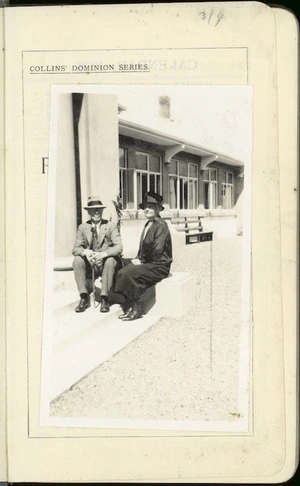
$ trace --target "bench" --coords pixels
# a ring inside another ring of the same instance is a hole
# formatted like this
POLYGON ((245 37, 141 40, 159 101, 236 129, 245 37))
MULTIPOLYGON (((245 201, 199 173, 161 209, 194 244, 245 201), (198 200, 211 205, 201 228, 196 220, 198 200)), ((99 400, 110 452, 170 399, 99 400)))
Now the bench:
POLYGON ((213 237, 213 232, 203 232, 203 228, 200 216, 185 216, 183 217, 171 218, 171 223, 175 226, 177 231, 181 232, 185 232, 185 240, 186 244, 190 244, 195 243, 207 241, 212 241, 213 237))

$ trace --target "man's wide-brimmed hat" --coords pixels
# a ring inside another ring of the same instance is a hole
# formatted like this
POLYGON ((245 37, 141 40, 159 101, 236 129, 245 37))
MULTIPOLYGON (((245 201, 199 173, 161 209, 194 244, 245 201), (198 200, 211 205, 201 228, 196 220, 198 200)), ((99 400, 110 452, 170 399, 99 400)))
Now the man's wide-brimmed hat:
POLYGON ((84 209, 88 210, 89 209, 94 209, 98 208, 98 209, 107 207, 103 205, 99 197, 100 196, 92 196, 88 198, 87 206, 84 206, 84 209))
POLYGON ((143 202, 139 204, 139 207, 144 210, 147 204, 148 203, 157 204, 159 207, 161 212, 164 208, 162 205, 163 197, 155 192, 149 191, 144 195, 143 202))

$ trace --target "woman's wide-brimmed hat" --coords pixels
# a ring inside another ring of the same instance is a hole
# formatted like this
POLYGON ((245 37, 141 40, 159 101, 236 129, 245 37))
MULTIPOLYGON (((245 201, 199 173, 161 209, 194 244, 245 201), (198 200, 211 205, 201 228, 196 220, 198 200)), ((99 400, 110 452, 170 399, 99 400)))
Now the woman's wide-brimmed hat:
POLYGON ((84 209, 88 210, 89 209, 94 209, 99 208, 97 209, 105 208, 107 207, 103 205, 99 197, 100 196, 92 196, 88 198, 87 206, 84 206, 84 209))
POLYGON ((164 210, 164 207, 162 206, 163 198, 162 196, 154 192, 150 191, 144 195, 143 202, 139 204, 139 207, 144 210, 147 205, 147 203, 157 204, 159 207, 160 211, 164 210))

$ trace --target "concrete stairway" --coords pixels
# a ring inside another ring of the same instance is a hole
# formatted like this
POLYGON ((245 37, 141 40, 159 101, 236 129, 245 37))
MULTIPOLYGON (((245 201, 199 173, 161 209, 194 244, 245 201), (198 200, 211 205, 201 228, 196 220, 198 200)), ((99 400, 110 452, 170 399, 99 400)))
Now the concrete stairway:
POLYGON ((53 300, 50 319, 48 319, 47 346, 48 351, 47 372, 47 395, 50 401, 72 386, 106 360, 111 357, 152 326, 162 317, 180 317, 195 304, 195 277, 186 272, 174 273, 147 291, 144 295, 144 308, 147 313, 142 318, 135 321, 125 322, 117 318, 122 312, 121 306, 117 303, 112 305, 109 313, 101 313, 98 302, 91 301, 91 306, 83 313, 78 313, 74 311, 79 299, 75 284, 73 272, 67 271, 54 272, 53 300))
POLYGON ((78 302, 78 293, 73 290, 60 288, 54 292, 54 301, 52 319, 52 337, 50 382, 49 399, 51 400, 73 385, 106 360, 112 356, 158 321, 161 316, 156 314, 147 314, 141 319, 130 322, 122 322, 117 316, 123 311, 117 303, 113 305, 109 313, 100 313, 99 305, 96 309, 91 301, 91 307, 83 313, 75 313, 74 310, 78 302))

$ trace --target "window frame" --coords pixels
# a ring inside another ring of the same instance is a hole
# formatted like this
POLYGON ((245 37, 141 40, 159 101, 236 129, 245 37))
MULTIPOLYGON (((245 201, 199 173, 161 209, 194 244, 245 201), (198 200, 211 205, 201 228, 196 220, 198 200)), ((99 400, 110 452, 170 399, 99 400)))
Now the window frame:
POLYGON ((138 178, 139 174, 147 174, 147 191, 151 190, 150 189, 150 175, 154 175, 155 181, 155 192, 160 192, 162 187, 162 156, 152 152, 146 152, 139 150, 135 150, 135 155, 139 154, 146 156, 147 164, 147 169, 139 169, 135 167, 133 170, 134 184, 134 208, 137 209, 139 204, 140 203, 144 195, 143 193, 142 195, 141 180, 139 184, 138 178), (150 170, 150 157, 156 157, 159 161, 159 172, 150 170), (158 190, 158 181, 159 179, 159 188, 158 190))
POLYGON ((213 210, 217 209, 218 203, 218 183, 219 177, 218 169, 211 167, 213 168, 209 168, 205 169, 206 174, 208 170, 208 178, 206 178, 204 174, 203 179, 203 194, 205 194, 205 190, 204 189, 206 184, 208 184, 208 207, 205 207, 205 198, 203 198, 203 202, 205 210, 213 210), (215 174, 216 174, 215 179, 211 177, 211 175, 214 170, 215 174))
POLYGON ((222 205, 222 209, 227 210, 229 210, 233 208, 234 204, 234 174, 232 171, 224 170, 222 169, 225 174, 225 182, 222 181, 221 190, 222 205), (230 207, 224 207, 224 200, 227 196, 226 195, 226 188, 230 188, 230 193, 231 191, 230 198, 230 207), (232 182, 228 182, 229 177, 227 176, 231 175, 232 179, 232 182))
POLYGON ((128 203, 128 195, 129 197, 128 190, 128 149, 125 147, 119 146, 119 198, 121 199, 122 203, 122 209, 127 209, 128 203), (120 151, 123 150, 124 154, 124 167, 120 167, 120 151), (123 198, 124 192, 126 197, 124 202, 124 196, 123 198))
POLYGON ((173 159, 173 162, 176 162, 176 173, 172 172, 168 173, 168 187, 170 192, 170 185, 171 179, 175 179, 176 201, 176 207, 172 207, 171 201, 171 197, 169 195, 169 202, 171 210, 196 210, 199 203, 198 201, 199 173, 199 168, 198 164, 184 160, 178 159, 173 159), (181 182, 183 186, 186 181, 187 187, 187 195, 186 199, 187 203, 187 207, 180 207, 180 202, 184 195, 180 193, 181 182), (191 180, 194 184, 195 188, 193 191, 193 194, 195 202, 194 207, 190 207, 190 184, 191 180), (187 175, 180 175, 180 163, 184 163, 187 164, 187 175), (196 166, 196 177, 190 175, 190 166, 196 166))

